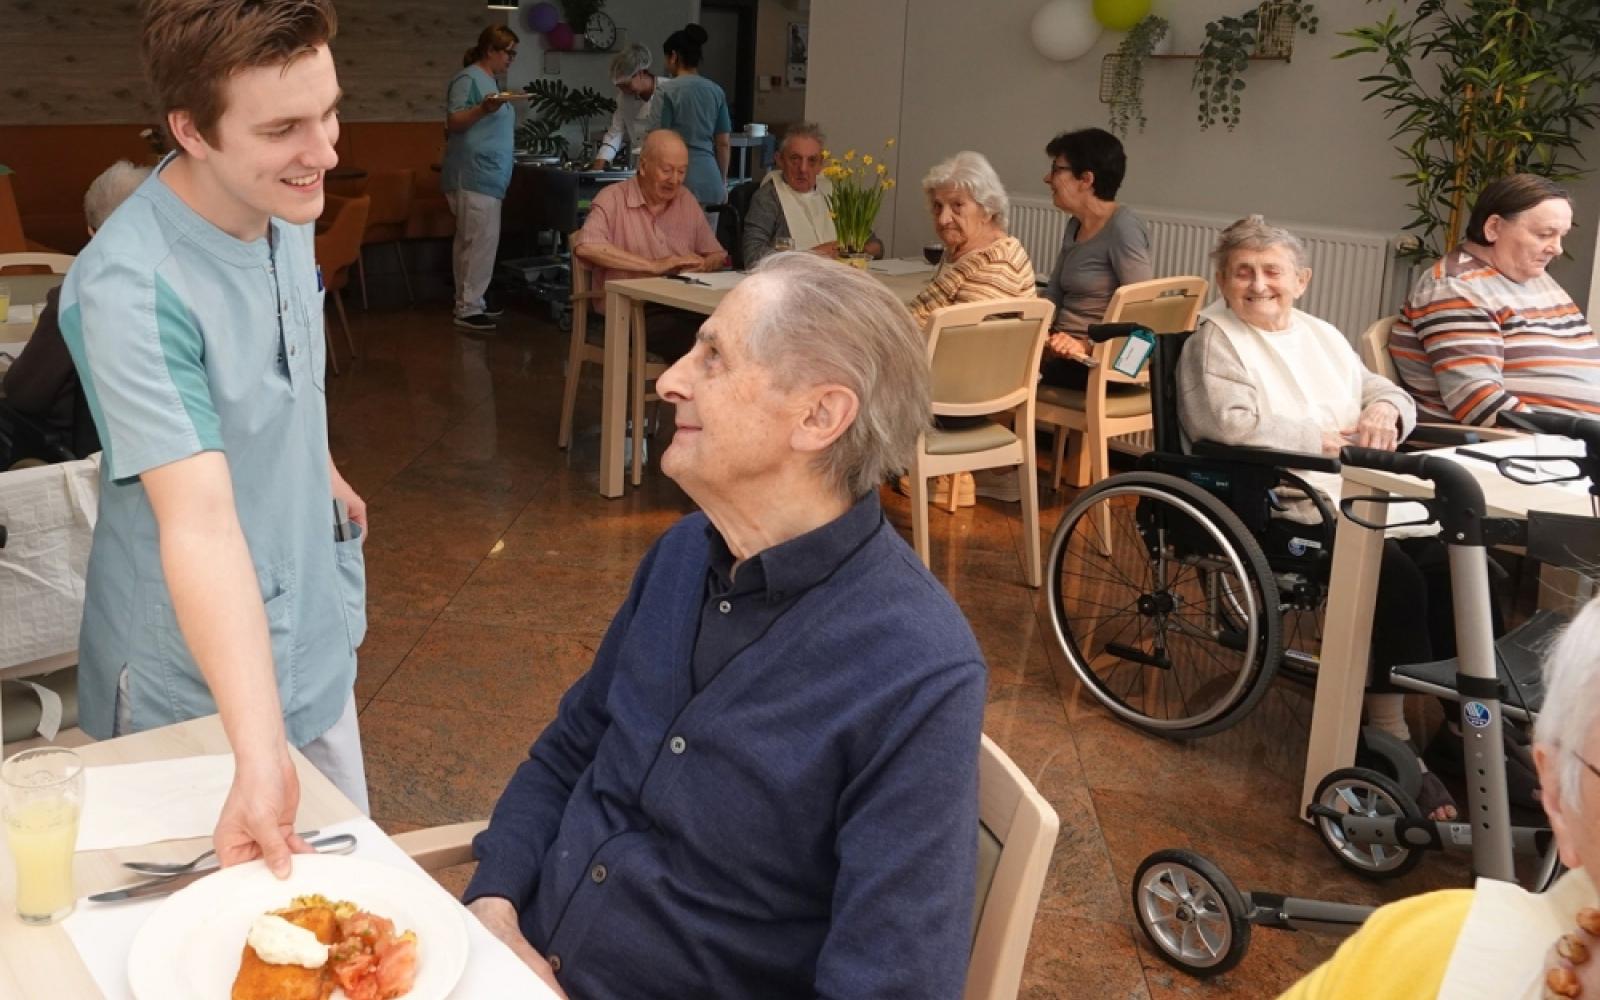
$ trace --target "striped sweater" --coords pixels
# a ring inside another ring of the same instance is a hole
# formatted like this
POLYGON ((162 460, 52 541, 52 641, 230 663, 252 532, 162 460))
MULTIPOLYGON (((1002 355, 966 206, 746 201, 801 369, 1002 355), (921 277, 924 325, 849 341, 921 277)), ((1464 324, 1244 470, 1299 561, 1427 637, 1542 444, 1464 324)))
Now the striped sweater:
POLYGON ((1000 298, 1034 297, 1036 293, 1034 269, 1025 247, 1015 238, 1006 234, 982 249, 969 252, 953 263, 942 265, 930 283, 910 304, 912 316, 919 327, 925 327, 933 311, 947 306, 1000 298))
POLYGON ((1580 309, 1547 273, 1525 282, 1515 282, 1488 263, 1458 247, 1418 278, 1391 334, 1389 350, 1403 382, 1416 398, 1424 419, 1487 425, 1504 409, 1552 409, 1600 414, 1600 344, 1580 309))

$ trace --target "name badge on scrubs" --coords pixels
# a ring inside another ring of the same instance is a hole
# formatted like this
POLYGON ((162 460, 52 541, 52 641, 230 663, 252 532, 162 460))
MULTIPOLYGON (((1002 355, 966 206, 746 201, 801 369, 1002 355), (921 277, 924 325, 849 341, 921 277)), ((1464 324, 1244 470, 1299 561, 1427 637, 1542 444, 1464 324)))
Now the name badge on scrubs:
POLYGON ((1134 331, 1129 335, 1112 363, 1112 369, 1129 378, 1139 376, 1155 346, 1155 336, 1149 331, 1141 328, 1134 331))

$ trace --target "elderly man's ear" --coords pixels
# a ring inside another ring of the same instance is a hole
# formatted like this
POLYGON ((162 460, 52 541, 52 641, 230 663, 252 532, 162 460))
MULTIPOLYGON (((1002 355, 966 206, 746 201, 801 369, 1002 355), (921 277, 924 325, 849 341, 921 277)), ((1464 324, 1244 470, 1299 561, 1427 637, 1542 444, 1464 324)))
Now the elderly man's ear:
POLYGON ((791 436, 791 446, 798 452, 821 452, 831 446, 856 418, 859 410, 859 400, 853 391, 839 385, 818 385, 803 397, 804 408, 791 436))
POLYGON ((1540 787, 1540 798, 1560 850, 1560 860, 1569 870, 1585 866, 1585 859, 1581 858, 1576 850, 1578 842, 1577 831, 1569 828, 1575 817, 1570 812, 1571 807, 1561 800, 1558 760, 1558 750, 1543 743, 1535 742, 1532 749, 1540 787))

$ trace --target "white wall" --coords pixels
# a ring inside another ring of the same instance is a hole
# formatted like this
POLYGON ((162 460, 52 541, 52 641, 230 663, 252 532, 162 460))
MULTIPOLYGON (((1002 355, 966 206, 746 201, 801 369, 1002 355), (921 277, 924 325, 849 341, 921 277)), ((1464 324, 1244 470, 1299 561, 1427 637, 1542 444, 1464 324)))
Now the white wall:
MULTIPOLYGON (((899 135, 897 211, 892 224, 880 220, 879 232, 893 238, 892 252, 907 256, 932 235, 920 189, 920 177, 939 159, 963 148, 988 155, 1013 195, 1044 196, 1045 143, 1058 131, 1108 123, 1107 107, 1098 101, 1099 62, 1123 37, 1108 30, 1090 53, 1070 63, 1051 62, 1035 52, 1028 24, 1043 0, 991 0, 979 6, 966 0, 812 0, 808 118, 824 124, 835 147, 877 144, 885 133, 899 135)), ((1237 215, 1259 212, 1274 220, 1397 233, 1410 218, 1407 189, 1392 177, 1406 166, 1388 138, 1391 125, 1377 103, 1364 103, 1360 76, 1378 69, 1376 57, 1330 58, 1351 44, 1338 33, 1383 17, 1384 7, 1346 0, 1318 3, 1319 32, 1298 37, 1293 62, 1251 64, 1239 129, 1199 131, 1189 61, 1152 61, 1145 68, 1144 102, 1149 125, 1126 140, 1131 168, 1119 199, 1133 204, 1237 215)), ((1578 226, 1566 249, 1574 257, 1551 270, 1579 303, 1587 301, 1593 259, 1600 179, 1590 178, 1576 186, 1578 226)), ((1249 0, 1153 0, 1152 11, 1172 21, 1176 52, 1195 51, 1207 20, 1249 7, 1249 0)))
POLYGON ((760 0, 757 18, 757 40, 755 63, 756 78, 777 78, 779 82, 768 90, 757 88, 754 104, 754 121, 768 124, 775 134, 781 134, 783 126, 804 120, 806 90, 787 87, 786 62, 788 25, 792 22, 805 23, 809 18, 809 0, 760 0))

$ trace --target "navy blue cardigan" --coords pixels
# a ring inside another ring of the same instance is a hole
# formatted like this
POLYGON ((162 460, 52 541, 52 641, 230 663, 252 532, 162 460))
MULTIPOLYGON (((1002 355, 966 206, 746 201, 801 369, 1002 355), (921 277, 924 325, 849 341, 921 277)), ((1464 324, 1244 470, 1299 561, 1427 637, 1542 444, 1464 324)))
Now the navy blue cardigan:
POLYGON ((706 517, 692 514, 668 531, 647 554, 589 672, 564 695, 557 718, 535 742, 473 845, 480 863, 464 897, 501 896, 515 904, 526 938, 557 966, 559 980, 574 999, 625 997, 847 997, 930 1000, 960 997, 970 951, 977 837, 977 760, 986 682, 980 651, 959 608, 882 517, 875 494, 863 499, 879 527, 840 567, 694 695, 690 664, 709 560, 706 517))

